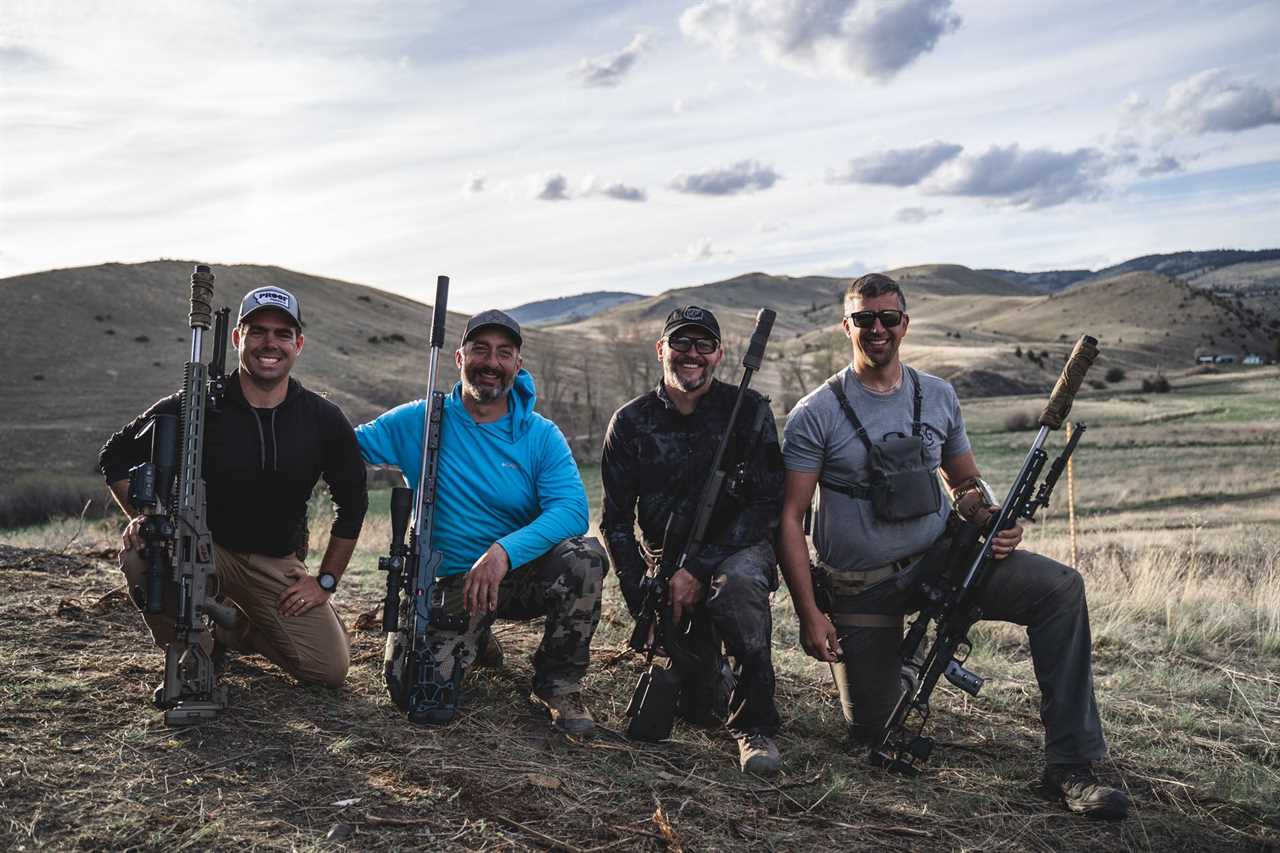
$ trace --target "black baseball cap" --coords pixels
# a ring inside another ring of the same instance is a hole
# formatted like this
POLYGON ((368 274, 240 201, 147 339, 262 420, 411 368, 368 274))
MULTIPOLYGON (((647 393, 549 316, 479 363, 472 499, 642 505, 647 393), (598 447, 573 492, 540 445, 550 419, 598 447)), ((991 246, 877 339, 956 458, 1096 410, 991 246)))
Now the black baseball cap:
POLYGON ((273 286, 267 286, 254 289, 245 294, 241 302, 237 322, 237 326, 251 315, 261 309, 272 308, 280 310, 289 315, 297 327, 301 330, 300 307, 298 301, 294 295, 284 289, 273 286))
POLYGON ((478 329, 488 326, 495 326, 503 328, 514 336, 517 347, 522 347, 523 341, 521 330, 519 324, 507 314, 498 309, 489 309, 472 316, 468 321, 462 337, 462 343, 465 344, 478 329))
POLYGON ((663 330, 663 338, 667 337, 673 332, 685 326, 696 326, 706 331, 718 341, 721 337, 720 329, 717 319, 711 311, 697 306, 685 306, 673 310, 668 317, 663 330))

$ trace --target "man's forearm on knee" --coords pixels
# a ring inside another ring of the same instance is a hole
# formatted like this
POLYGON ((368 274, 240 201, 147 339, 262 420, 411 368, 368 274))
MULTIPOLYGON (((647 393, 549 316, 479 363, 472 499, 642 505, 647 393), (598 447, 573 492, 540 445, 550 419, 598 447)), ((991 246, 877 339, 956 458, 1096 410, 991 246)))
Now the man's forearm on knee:
POLYGON ((357 541, 356 539, 349 539, 331 535, 323 557, 321 561, 319 571, 331 574, 336 578, 340 578, 345 571, 353 554, 357 541))

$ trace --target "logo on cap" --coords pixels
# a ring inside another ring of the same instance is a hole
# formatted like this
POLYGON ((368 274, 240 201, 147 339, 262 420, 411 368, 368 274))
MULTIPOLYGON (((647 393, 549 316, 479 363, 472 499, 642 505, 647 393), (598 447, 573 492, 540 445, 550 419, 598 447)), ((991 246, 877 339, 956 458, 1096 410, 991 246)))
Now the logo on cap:
POLYGON ((271 289, 264 289, 258 291, 253 294, 255 301, 260 305, 270 305, 279 307, 286 311, 289 311, 290 303, 290 299, 289 295, 280 291, 271 289))
POLYGON ((705 319, 705 313, 702 309, 695 307, 688 307, 683 312, 684 319, 698 321, 705 319))

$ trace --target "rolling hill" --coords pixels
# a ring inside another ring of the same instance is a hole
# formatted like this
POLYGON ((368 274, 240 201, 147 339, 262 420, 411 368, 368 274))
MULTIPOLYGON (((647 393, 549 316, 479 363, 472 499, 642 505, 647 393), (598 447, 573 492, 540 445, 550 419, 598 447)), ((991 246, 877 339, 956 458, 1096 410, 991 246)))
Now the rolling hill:
POLYGON ((644 295, 624 292, 594 291, 592 292, 525 303, 506 312, 522 325, 536 326, 570 322, 589 317, 616 306, 643 299, 644 295))
MULTIPOLYGON (((0 343, 0 474, 5 475, 0 493, 48 474, 91 483, 98 449, 109 434, 147 405, 178 387, 190 344, 186 318, 191 261, 156 261, 58 270, 0 280, 0 307, 11 321, 0 343)), ((1106 362, 1142 370, 1189 365, 1197 349, 1273 354, 1275 332, 1259 314, 1239 303, 1167 276, 1141 272, 1085 283, 1054 294, 957 265, 934 264, 890 270, 906 289, 912 320, 903 355, 915 365, 950 379, 967 396, 1038 392, 1054 381, 1064 352, 1084 330, 1100 337, 1106 362)), ((678 305, 698 304, 716 311, 724 330, 726 354, 721 378, 737 380, 743 349, 760 306, 779 312, 763 368, 754 383, 783 414, 801 396, 849 361, 849 343, 840 330, 841 300, 849 279, 815 276, 789 277, 756 272, 620 304, 587 319, 527 331, 524 356, 537 381, 541 410, 561 424, 580 458, 593 459, 609 417, 616 405, 652 387, 660 375, 653 344, 669 311, 678 305)), ((307 342, 294 374, 306 385, 336 401, 356 424, 423 392, 430 306, 365 286, 264 265, 215 265, 217 304, 235 304, 247 289, 272 282, 299 295, 307 342)), ((452 348, 466 318, 450 313, 447 324, 452 348)), ((443 385, 457 380, 451 356, 440 365, 443 385)))

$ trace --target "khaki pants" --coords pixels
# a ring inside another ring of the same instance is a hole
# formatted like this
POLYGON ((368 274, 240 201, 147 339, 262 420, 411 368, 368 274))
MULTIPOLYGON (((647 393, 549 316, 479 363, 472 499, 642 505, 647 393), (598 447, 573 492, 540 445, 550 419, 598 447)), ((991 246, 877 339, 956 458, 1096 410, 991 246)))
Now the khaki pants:
MULTIPOLYGON (((344 682, 349 666, 349 639, 333 603, 315 607, 298 616, 282 616, 277 609, 280 594, 294 582, 285 574, 288 567, 307 568, 293 555, 277 558, 256 554, 232 552, 214 544, 214 561, 224 598, 242 612, 240 627, 232 632, 215 625, 215 637, 231 649, 262 655, 302 682, 337 687, 344 682)), ((158 647, 165 648, 174 636, 172 587, 166 588, 166 606, 161 614, 142 614, 158 647)), ((121 566, 131 590, 145 588, 146 565, 139 551, 121 551, 121 566)), ((133 594, 134 601, 141 601, 141 595, 133 594)))

